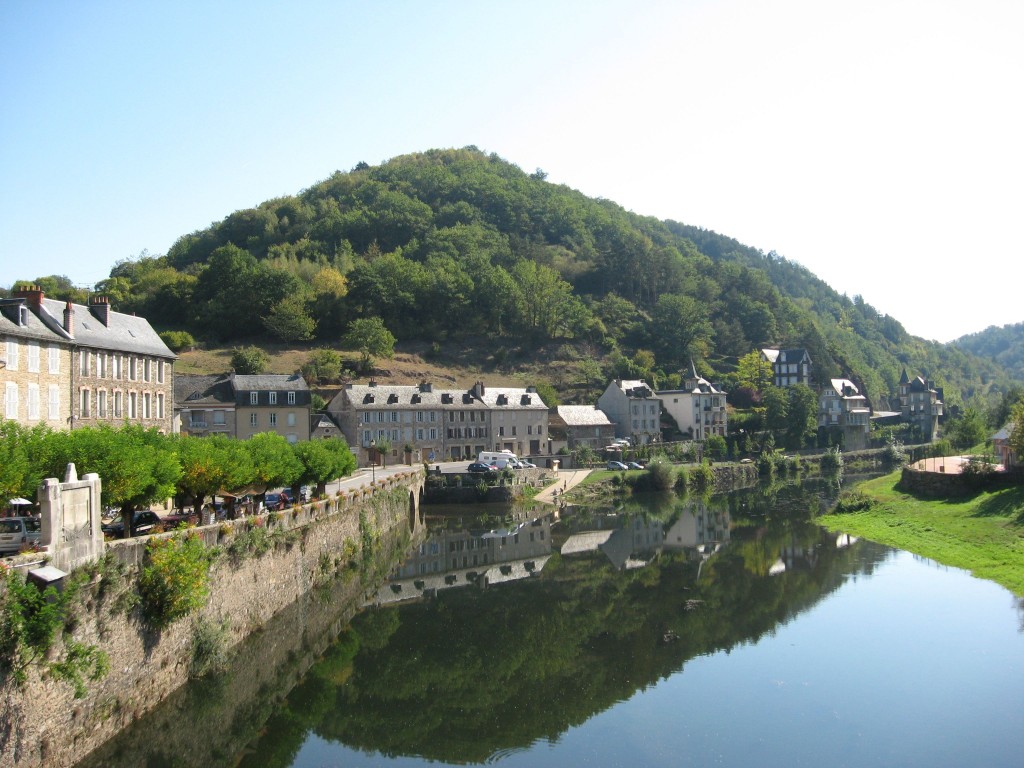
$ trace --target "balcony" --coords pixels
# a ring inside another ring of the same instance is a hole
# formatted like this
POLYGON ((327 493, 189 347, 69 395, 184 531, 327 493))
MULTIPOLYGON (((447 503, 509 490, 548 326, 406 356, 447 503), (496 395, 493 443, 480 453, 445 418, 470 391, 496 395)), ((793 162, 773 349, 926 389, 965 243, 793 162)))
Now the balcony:
POLYGON ((190 421, 188 425, 190 429, 206 429, 208 425, 206 421, 190 421))

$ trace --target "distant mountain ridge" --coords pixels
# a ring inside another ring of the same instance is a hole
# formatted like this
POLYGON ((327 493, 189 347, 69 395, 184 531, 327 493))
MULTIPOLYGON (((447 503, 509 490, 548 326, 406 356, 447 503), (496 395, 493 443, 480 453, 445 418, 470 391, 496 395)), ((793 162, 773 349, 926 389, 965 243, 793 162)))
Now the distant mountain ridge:
POLYGON ((953 345, 980 358, 991 360, 1003 369, 1017 381, 1024 382, 1024 322, 1015 324, 1009 324, 999 327, 993 325, 982 331, 961 337, 952 342, 953 345))

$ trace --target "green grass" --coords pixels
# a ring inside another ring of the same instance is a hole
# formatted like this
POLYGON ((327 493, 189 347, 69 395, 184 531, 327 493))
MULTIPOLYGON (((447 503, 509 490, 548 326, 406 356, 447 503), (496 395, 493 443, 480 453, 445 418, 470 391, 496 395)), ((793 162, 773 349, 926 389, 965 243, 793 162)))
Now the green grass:
POLYGON ((819 521, 829 528, 909 551, 947 565, 967 570, 977 577, 995 581, 1020 596, 1024 596, 1024 488, 1019 487, 980 493, 972 497, 946 500, 924 499, 895 489, 901 474, 893 473, 858 485, 856 489, 873 498, 875 503, 866 511, 824 516, 819 521))

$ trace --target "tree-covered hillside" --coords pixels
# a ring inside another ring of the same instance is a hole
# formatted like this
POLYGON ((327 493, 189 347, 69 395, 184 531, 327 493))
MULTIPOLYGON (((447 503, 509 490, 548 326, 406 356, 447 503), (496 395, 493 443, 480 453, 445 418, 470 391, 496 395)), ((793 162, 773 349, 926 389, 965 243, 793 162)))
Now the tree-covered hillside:
POLYGON ((484 335, 495 345, 511 344, 531 349, 554 341, 576 349, 581 367, 604 361, 600 375, 643 376, 671 385, 692 357, 706 376, 727 377, 739 357, 762 346, 807 347, 820 381, 843 375, 862 383, 877 408, 895 390, 902 369, 936 380, 953 402, 1005 387, 1001 370, 956 348, 910 337, 896 319, 881 315, 859 297, 839 295, 803 267, 711 232, 630 213, 608 200, 591 199, 567 187, 546 182, 543 171, 528 174, 497 156, 471 147, 413 154, 335 174, 294 196, 271 200, 180 238, 165 255, 119 262, 99 287, 119 310, 145 315, 157 328, 186 330, 203 339, 231 343, 260 337, 335 345, 354 320, 379 317, 400 342, 420 339, 443 344, 484 335))
POLYGON ((953 345, 978 357, 990 360, 1006 370, 1015 380, 1024 382, 1024 322, 1000 327, 992 326, 980 332, 964 336, 954 341, 953 345))

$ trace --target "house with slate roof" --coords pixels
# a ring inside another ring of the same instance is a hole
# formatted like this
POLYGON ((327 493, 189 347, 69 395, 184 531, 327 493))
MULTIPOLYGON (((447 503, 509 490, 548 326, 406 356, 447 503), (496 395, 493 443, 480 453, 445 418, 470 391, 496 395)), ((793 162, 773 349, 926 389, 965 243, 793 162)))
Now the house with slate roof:
POLYGON ((0 380, 4 384, 4 417, 31 426, 42 422, 54 428, 67 429, 104 424, 136 423, 168 433, 173 429, 173 371, 174 355, 144 318, 112 311, 106 296, 91 296, 88 306, 46 298, 40 287, 32 286, 14 291, 13 298, 0 301, 0 332, 4 341, 0 380))
POLYGON ((1010 444, 1010 439, 1013 433, 1015 426, 1014 422, 1010 422, 991 437, 994 452, 999 458, 999 462, 1006 470, 1017 466, 1018 462, 1018 458, 1014 452, 1010 444))
POLYGON ((829 386, 824 388, 819 396, 818 421, 818 428, 827 432, 837 432, 842 435, 842 447, 847 450, 859 450, 867 448, 869 443, 871 409, 865 396, 861 394, 857 386, 848 379, 837 378, 830 380, 829 386))
POLYGON ((713 386, 709 381, 699 376, 691 360, 691 369, 680 390, 660 390, 656 392, 666 412, 675 420, 680 431, 694 440, 703 441, 711 435, 726 436, 727 428, 726 394, 713 386))
POLYGON ((434 461, 474 459, 480 452, 509 450, 520 456, 537 455, 548 452, 548 408, 534 388, 490 387, 479 381, 470 389, 441 389, 426 381, 416 385, 383 385, 371 380, 368 384, 348 384, 331 400, 327 410, 357 454, 361 464, 369 461, 371 447, 385 439, 391 445, 391 457, 397 459, 407 445, 423 460, 434 461))
POLYGON ((230 373, 210 376, 179 374, 175 380, 175 413, 177 425, 182 433, 197 436, 222 434, 239 439, 247 439, 260 432, 275 432, 293 443, 310 439, 311 427, 311 393, 303 377, 299 374, 285 375, 268 374, 254 375, 239 375, 230 373))
POLYGON ((598 452, 615 439, 615 427, 606 414, 594 405, 558 405, 549 413, 549 425, 552 450, 556 452, 563 446, 570 450, 585 446, 598 452))
POLYGON ((616 438, 629 438, 637 445, 660 441, 660 417, 663 403, 650 386, 641 380, 619 380, 611 381, 597 401, 597 407, 607 415, 610 421, 616 425, 616 438))
POLYGON ((937 438, 939 429, 939 419, 943 414, 943 390, 920 376, 911 380, 904 368, 899 383, 899 395, 902 420, 915 426, 923 440, 931 442, 937 438))
POLYGON ((812 361, 806 349, 800 348, 792 349, 761 349, 761 357, 772 365, 773 373, 773 382, 776 387, 783 387, 801 384, 814 388, 812 370, 812 361))

